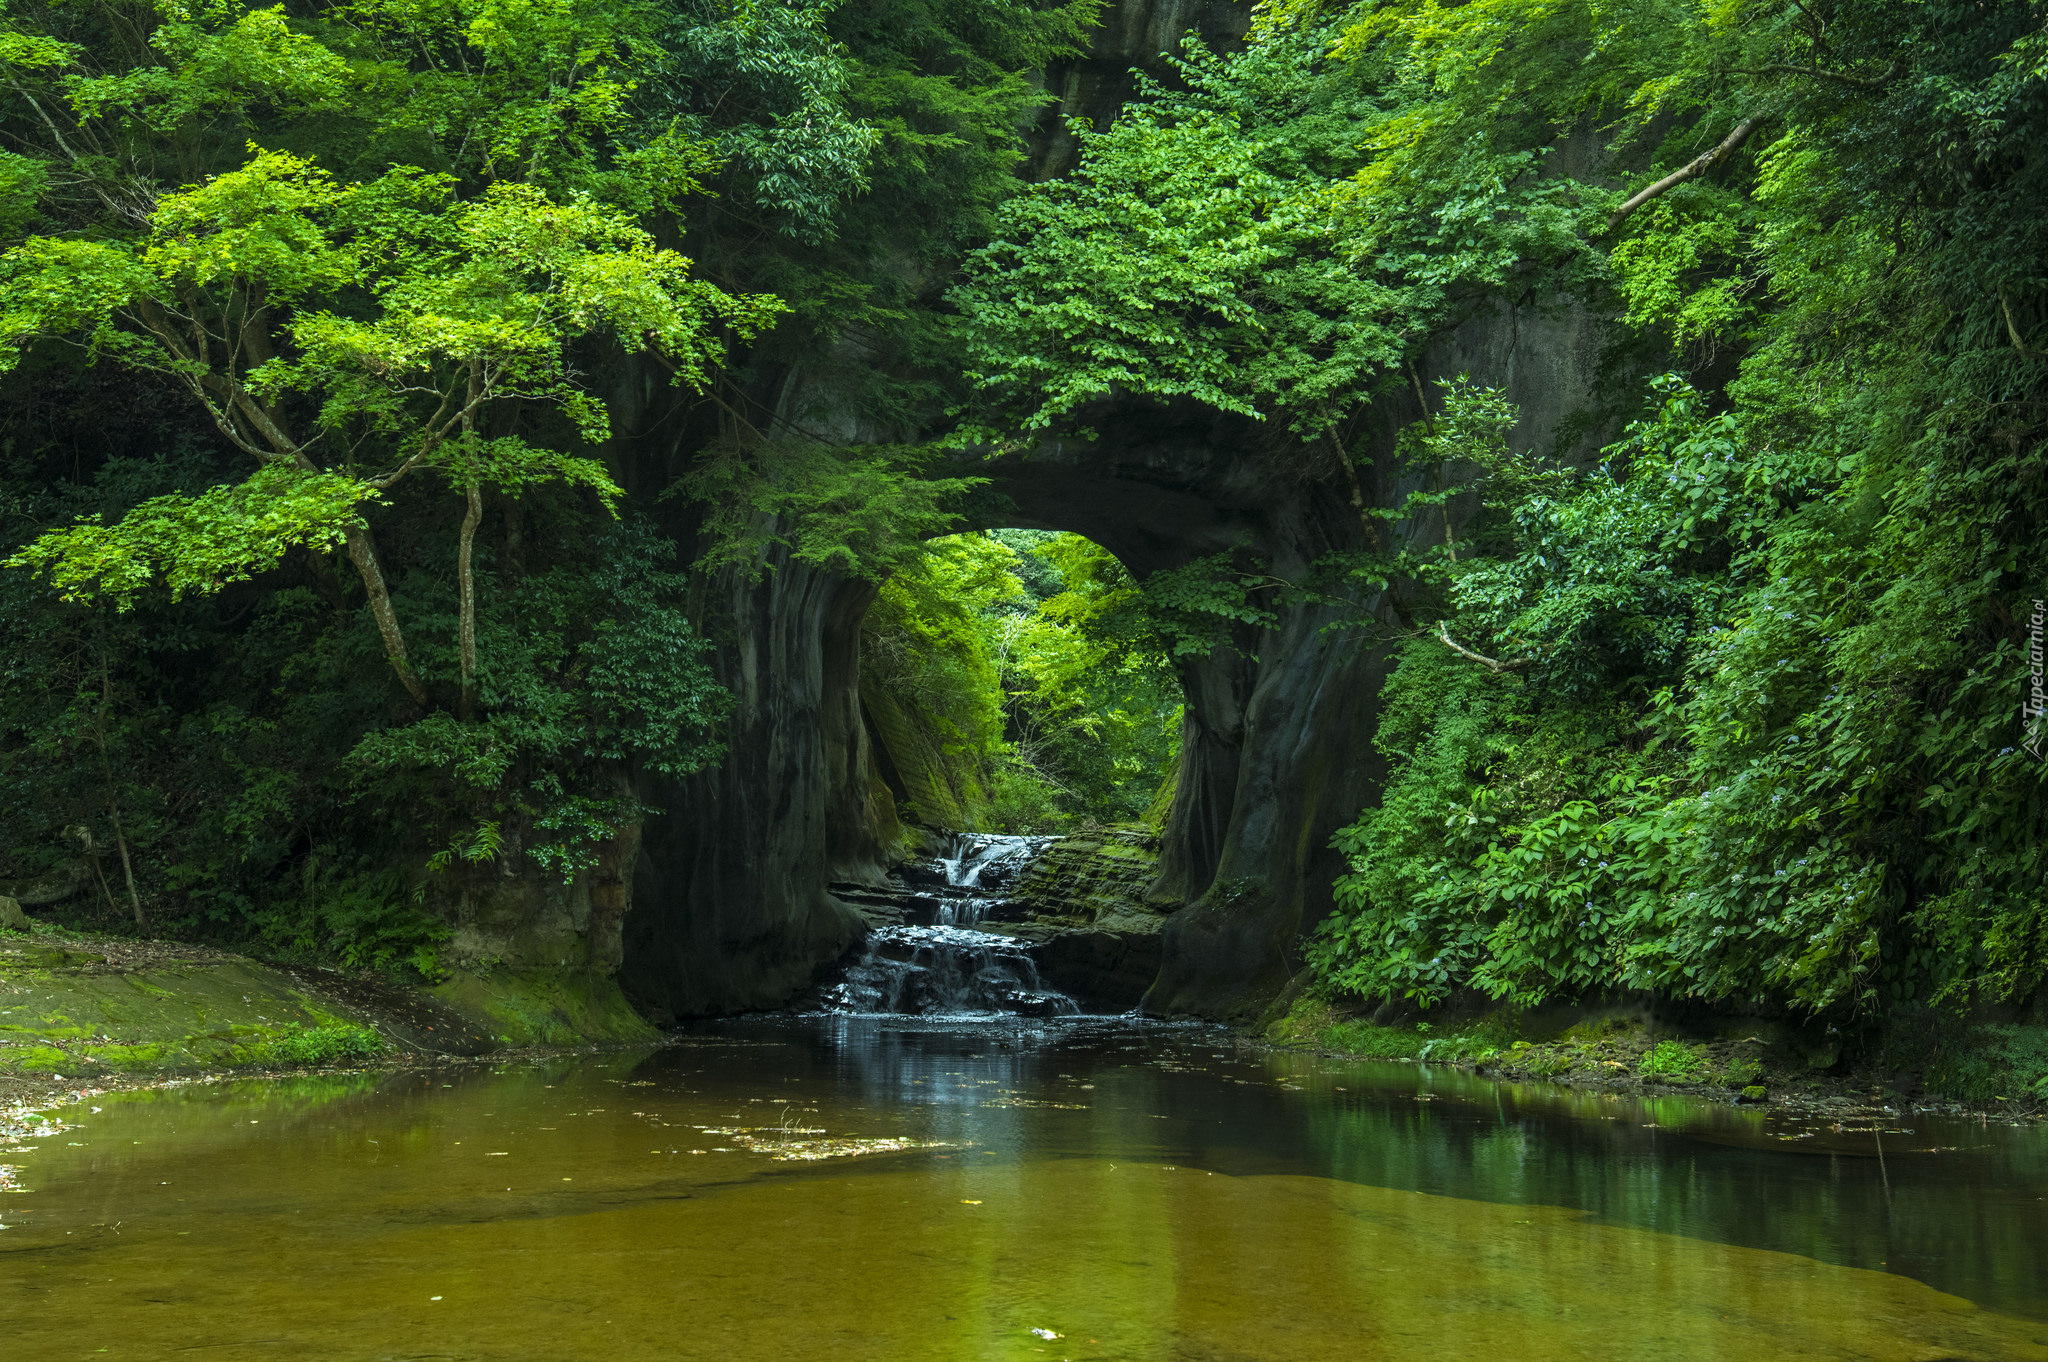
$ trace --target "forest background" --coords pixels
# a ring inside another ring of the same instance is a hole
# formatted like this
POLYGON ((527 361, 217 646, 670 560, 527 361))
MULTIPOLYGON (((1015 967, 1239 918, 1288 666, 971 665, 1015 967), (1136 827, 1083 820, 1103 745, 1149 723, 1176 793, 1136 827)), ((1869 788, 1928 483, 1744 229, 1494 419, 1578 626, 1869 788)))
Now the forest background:
POLYGON ((431 974, 442 933, 398 863, 519 858, 570 875, 637 809, 631 778, 716 762, 725 701, 704 660, 719 640, 705 575, 789 554, 886 583, 868 624, 868 684, 914 697, 982 771, 985 815, 1017 829, 1144 818, 1172 765, 1175 665, 1292 592, 1356 598, 1370 640, 1399 652, 1378 741, 1390 777, 1340 842, 1354 866, 1305 955, 1326 991, 1431 1004, 1470 990, 1524 1005, 1621 988, 1901 1026, 2036 995, 2048 965, 2039 676, 2048 351, 2048 6, 2027 2, 1700 3, 1540 0, 1264 6, 1241 48, 1189 46, 1106 127, 1071 126, 1072 168, 1035 184, 1015 174, 1047 101, 1033 74, 1087 43, 1095 6, 891 0, 866 6, 376 0, 269 7, 44 2, 6 12, 0 282, 6 337, 0 591, 0 878, 27 883, 84 863, 105 909, 146 927, 431 974), (1473 383, 1439 384, 1394 456, 1406 500, 1368 515, 1378 546, 1283 583, 1232 557, 1137 581, 1086 541, 1034 532, 950 536, 979 490, 960 454, 1085 433, 1091 400, 1136 393, 1255 416, 1355 478, 1363 411, 1418 382, 1429 340, 1506 297, 1612 318, 1595 409, 1544 448, 1517 448, 1507 399, 1473 383), (691 472, 671 487, 626 487, 604 453, 648 374, 714 415, 691 472), (678 562, 679 516, 715 547, 678 562))

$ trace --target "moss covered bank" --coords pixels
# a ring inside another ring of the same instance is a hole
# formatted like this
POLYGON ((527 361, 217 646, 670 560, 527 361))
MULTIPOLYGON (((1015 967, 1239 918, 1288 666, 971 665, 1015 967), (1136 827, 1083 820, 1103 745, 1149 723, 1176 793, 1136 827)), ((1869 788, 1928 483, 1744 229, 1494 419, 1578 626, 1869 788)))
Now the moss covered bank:
POLYGON ((28 932, 0 930, 0 1077, 64 1076, 70 1079, 328 1063, 387 1055, 477 1055, 514 1047, 655 1041, 660 1034, 631 1008, 611 977, 595 970, 501 970, 454 974, 434 987, 407 987, 378 977, 268 964, 205 947, 67 932, 37 922, 28 932))

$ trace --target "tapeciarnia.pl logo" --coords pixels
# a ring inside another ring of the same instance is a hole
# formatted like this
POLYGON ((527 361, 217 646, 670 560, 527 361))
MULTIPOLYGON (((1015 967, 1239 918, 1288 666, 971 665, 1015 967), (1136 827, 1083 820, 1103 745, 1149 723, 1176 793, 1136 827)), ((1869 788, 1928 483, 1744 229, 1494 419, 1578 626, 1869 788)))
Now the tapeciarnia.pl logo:
POLYGON ((2027 660, 2029 679, 2027 693, 2022 702, 2022 716, 2025 733, 2024 746, 2037 760, 2042 759, 2043 725, 2044 711, 2048 711, 2048 690, 2044 690, 2044 620, 2048 620, 2048 602, 2035 598, 2030 619, 2027 660))

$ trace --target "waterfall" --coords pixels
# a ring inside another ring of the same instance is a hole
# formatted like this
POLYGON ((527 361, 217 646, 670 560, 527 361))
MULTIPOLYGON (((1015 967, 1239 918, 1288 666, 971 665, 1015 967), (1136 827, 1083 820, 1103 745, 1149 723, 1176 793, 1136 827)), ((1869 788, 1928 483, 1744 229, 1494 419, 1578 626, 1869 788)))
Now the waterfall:
POLYGON ((973 926, 1000 914, 1007 890, 1053 838, 976 833, 951 835, 940 855, 899 868, 904 890, 878 890, 870 886, 834 886, 842 897, 893 916, 874 915, 859 953, 813 996, 816 1005, 829 1012, 883 1014, 1004 1014, 1043 1017, 1078 1014, 1079 1006, 1063 993, 1045 987, 1026 941, 973 926))
POLYGON ((952 834, 948 848, 931 863, 944 875, 944 888, 966 892, 941 895, 936 921, 942 925, 967 925, 981 921, 1002 899, 1001 894, 1054 838, 992 834, 952 834))
POLYGON ((918 1015, 994 1013, 1040 1017, 1077 1014, 1080 1008, 1070 997, 1044 986, 1025 941, 988 932, 944 926, 895 926, 870 930, 860 955, 844 969, 838 980, 822 989, 819 1000, 827 1011, 918 1015))

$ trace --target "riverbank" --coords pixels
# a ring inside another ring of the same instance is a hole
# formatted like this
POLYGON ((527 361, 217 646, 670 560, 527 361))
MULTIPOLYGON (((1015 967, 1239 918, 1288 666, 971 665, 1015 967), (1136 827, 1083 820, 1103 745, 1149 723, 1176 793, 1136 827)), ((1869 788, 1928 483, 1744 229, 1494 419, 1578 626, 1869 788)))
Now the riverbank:
POLYGON ((1636 1096, 1681 1095, 1724 1104, 1758 1106, 1809 1117, 1852 1118, 1913 1110, 2021 1123, 2048 1122, 2048 1028, 2015 1024, 1955 1026, 1937 1039, 1893 1037, 1862 1052, 1851 1051, 1831 1028, 1801 1028, 1773 1018, 1694 1018, 1682 1024, 1626 1007, 1555 1009, 1540 1015, 1501 1010, 1381 1025, 1306 995, 1255 1035, 1255 1043, 1342 1059, 1388 1059, 1451 1066, 1488 1076, 1636 1096))
POLYGON ((257 960, 201 945, 93 934, 36 923, 29 933, 0 932, 0 1094, 115 1087, 137 1079, 314 1068, 337 1063, 495 1056, 513 1050, 659 1042, 660 1032, 633 1010, 610 976, 586 970, 506 970, 452 974, 435 983, 411 986, 372 974, 257 960))

